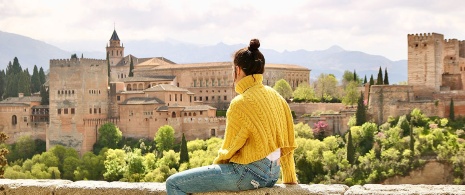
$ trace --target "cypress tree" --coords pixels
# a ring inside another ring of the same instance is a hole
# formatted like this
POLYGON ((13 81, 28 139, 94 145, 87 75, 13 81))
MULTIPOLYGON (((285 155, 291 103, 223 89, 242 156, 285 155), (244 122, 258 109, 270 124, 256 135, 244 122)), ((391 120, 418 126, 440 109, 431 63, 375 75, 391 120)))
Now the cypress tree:
POLYGON ((368 83, 367 82, 367 78, 365 74, 364 79, 363 85, 364 84, 368 83))
POLYGON ((127 76, 132 77, 133 77, 133 72, 134 66, 133 61, 131 55, 130 57, 130 64, 129 75, 127 76))
POLYGON ((388 75, 387 70, 387 68, 385 68, 384 84, 385 85, 389 85, 388 75))
POLYGON ((44 71, 42 67, 40 67, 39 72, 39 76, 41 85, 43 85, 46 81, 46 77, 44 71))
POLYGON ((3 100, 3 94, 5 90, 4 91, 5 85, 5 72, 4 70, 0 70, 0 101, 3 100))
POLYGON ((32 93, 39 92, 40 90, 41 83, 38 69, 36 65, 34 65, 32 77, 31 75, 31 91, 32 93))
POLYGON ((361 94, 358 101, 356 113, 356 126, 360 126, 364 124, 366 121, 366 111, 364 101, 363 93, 361 91, 361 94))
POLYGON ((71 59, 77 59, 77 54, 76 53, 71 55, 71 59))
POLYGON ((454 121, 455 120, 455 116, 454 103, 453 99, 451 97, 450 106, 450 111, 449 116, 450 120, 454 121))
POLYGON ((353 76, 355 78, 353 78, 356 83, 357 81, 357 75, 355 70, 354 69, 353 76))
POLYGON ((48 89, 47 91, 45 85, 42 85, 41 88, 40 92, 41 100, 41 105, 49 105, 49 94, 48 89))
POLYGON ((374 85, 374 82, 373 75, 371 75, 370 80, 369 84, 370 82, 370 85, 374 85))
POLYGON ((180 149, 180 157, 179 164, 181 164, 185 162, 189 162, 189 158, 187 146, 187 141, 186 141, 184 133, 183 132, 182 139, 180 149))
POLYGON ((380 66, 379 69, 377 80, 376 85, 383 85, 383 79, 382 70, 380 66))
POLYGON ((21 73, 19 75, 19 81, 20 81, 17 86, 18 86, 18 93, 23 93, 25 97, 26 96, 30 96, 31 94, 31 77, 28 71, 28 69, 26 69, 21 73))
POLYGON ((351 130, 348 130, 347 147, 347 157, 346 157, 348 162, 352 165, 354 164, 355 160, 355 149, 353 145, 352 135, 351 134, 351 130))

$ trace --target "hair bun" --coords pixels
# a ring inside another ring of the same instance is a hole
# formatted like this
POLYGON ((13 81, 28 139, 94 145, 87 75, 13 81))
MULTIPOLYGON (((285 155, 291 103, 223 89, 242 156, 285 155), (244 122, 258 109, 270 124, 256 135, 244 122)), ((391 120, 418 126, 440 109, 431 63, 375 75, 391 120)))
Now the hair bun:
POLYGON ((250 42, 248 49, 248 50, 253 51, 257 51, 260 46, 260 43, 258 39, 252 39, 250 42))

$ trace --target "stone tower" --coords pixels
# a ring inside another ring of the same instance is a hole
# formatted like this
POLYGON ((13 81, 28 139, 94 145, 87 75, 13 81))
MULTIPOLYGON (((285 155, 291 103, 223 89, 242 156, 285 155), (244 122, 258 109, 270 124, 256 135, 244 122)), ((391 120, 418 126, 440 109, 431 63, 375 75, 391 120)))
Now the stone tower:
POLYGON ((423 34, 408 34, 408 84, 413 86, 415 91, 431 92, 440 91, 440 87, 442 83, 442 75, 444 72, 444 67, 442 62, 444 54, 443 53, 443 43, 444 37, 442 34, 433 33, 423 34))
POLYGON ((124 47, 121 45, 120 40, 116 32, 116 30, 114 30, 111 37, 109 41, 109 46, 107 43, 106 51, 110 61, 110 66, 114 66, 118 64, 124 57, 124 47))
POLYGON ((48 150, 55 145, 62 145, 72 147, 81 152, 92 150, 92 145, 96 142, 97 126, 90 126, 84 121, 94 121, 106 119, 108 114, 108 92, 107 61, 94 59, 72 58, 73 59, 50 60, 49 88, 50 100, 49 110, 50 116, 50 122, 49 127, 46 133, 47 137, 46 142, 48 150))

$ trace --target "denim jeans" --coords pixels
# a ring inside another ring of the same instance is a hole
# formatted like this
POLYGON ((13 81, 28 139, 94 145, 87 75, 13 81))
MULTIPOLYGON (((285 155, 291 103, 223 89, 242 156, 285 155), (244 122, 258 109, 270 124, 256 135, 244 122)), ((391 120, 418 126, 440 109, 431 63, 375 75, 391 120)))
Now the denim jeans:
POLYGON ((166 182, 167 195, 183 195, 187 193, 192 193, 216 191, 237 191, 254 189, 264 187, 272 187, 277 181, 280 174, 280 165, 277 164, 277 161, 271 161, 266 158, 256 161, 252 163, 243 165, 234 163, 224 164, 216 164, 192 169, 177 173, 169 177, 166 182))

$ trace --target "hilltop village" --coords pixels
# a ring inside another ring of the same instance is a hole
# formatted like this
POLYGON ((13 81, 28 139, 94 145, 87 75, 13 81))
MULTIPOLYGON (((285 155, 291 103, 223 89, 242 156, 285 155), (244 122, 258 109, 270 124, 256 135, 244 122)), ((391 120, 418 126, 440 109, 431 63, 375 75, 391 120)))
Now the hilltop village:
MULTIPOLYGON (((82 58, 60 59, 51 59, 48 78, 49 105, 40 105, 41 97, 19 95, 19 97, 12 97, 0 102, 0 130, 10 136, 9 142, 13 142, 21 136, 29 135, 34 139, 40 139, 45 140, 48 148, 58 145, 73 147, 82 154, 91 150, 97 138, 98 128, 107 122, 111 122, 117 125, 125 137, 153 139, 160 126, 169 125, 175 129, 175 137, 179 139, 184 134, 187 140, 202 139, 213 137, 223 137, 225 129, 225 118, 216 116, 216 110, 226 110, 230 102, 236 94, 233 84, 232 62, 195 63, 191 64, 178 64, 162 57, 139 58, 133 55, 125 55, 124 46, 121 42, 115 29, 106 47, 107 59, 92 59, 82 58)), ((310 77, 310 69, 301 66, 284 64, 265 64, 266 70, 263 83, 272 87, 279 79, 285 79, 294 90, 300 83, 309 83, 310 77)))

